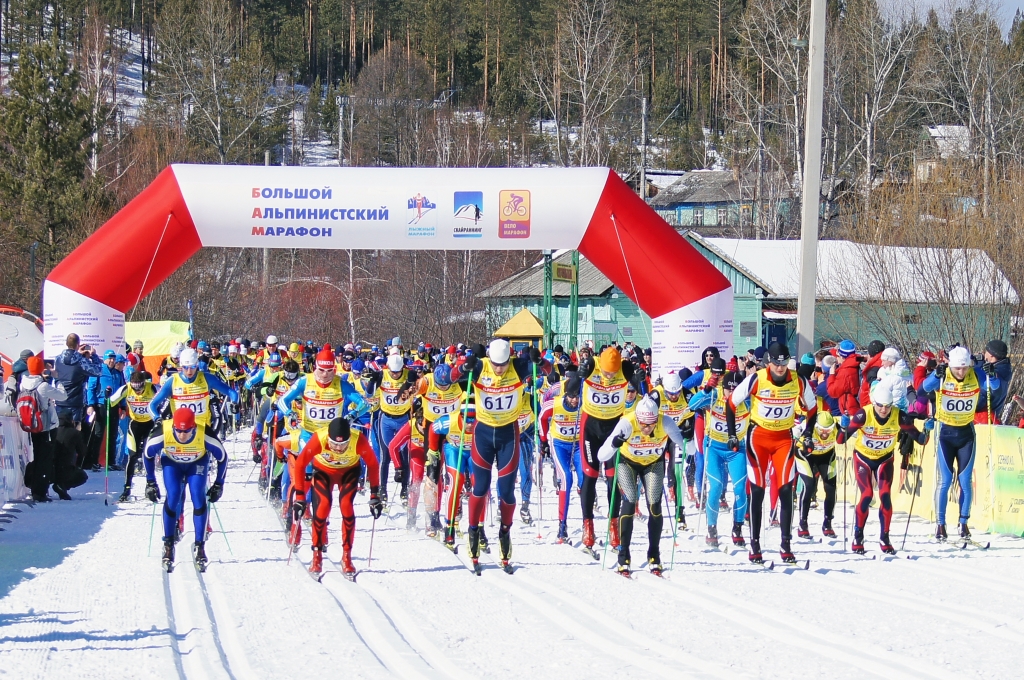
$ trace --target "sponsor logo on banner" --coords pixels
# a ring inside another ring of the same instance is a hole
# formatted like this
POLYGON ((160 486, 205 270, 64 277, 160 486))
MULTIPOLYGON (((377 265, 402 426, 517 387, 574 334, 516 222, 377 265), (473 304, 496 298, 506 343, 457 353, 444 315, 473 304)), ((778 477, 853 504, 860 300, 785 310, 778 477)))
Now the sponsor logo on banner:
POLYGON ((432 237, 436 236, 437 218, 437 205, 426 196, 418 193, 407 200, 407 237, 432 237))
POLYGON ((482 238, 483 198, 483 192, 477 191, 456 191, 454 195, 454 213, 455 223, 453 227, 453 238, 482 238))
POLYGON ((529 190, 501 190, 499 194, 499 238, 529 238, 530 234, 531 212, 531 199, 529 190))

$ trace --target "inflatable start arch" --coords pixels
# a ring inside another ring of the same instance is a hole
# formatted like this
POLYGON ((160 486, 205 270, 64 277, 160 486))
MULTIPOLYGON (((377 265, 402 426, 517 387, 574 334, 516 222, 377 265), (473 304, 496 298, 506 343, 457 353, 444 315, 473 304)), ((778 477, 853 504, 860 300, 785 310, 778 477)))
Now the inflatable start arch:
POLYGON ((53 357, 63 349, 66 333, 77 332, 86 342, 105 349, 123 346, 125 314, 203 246, 266 248, 488 250, 577 249, 653 319, 655 366, 664 369, 699 363, 701 348, 712 344, 729 353, 732 348, 732 287, 727 279, 608 168, 554 169, 323 168, 248 166, 171 165, 155 181, 85 241, 50 273, 43 286, 46 353, 53 357))

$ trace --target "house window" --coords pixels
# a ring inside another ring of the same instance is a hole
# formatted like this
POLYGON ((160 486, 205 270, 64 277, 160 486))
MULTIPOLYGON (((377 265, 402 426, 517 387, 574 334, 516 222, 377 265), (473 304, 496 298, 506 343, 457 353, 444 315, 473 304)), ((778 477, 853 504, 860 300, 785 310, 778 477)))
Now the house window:
POLYGON ((692 226, 704 226, 704 207, 694 207, 693 209, 692 226))
POLYGON ((717 207, 717 225, 723 225, 727 224, 728 220, 728 207, 717 207))
POLYGON ((919 315, 913 314, 903 314, 903 324, 905 325, 920 324, 920 319, 919 315))

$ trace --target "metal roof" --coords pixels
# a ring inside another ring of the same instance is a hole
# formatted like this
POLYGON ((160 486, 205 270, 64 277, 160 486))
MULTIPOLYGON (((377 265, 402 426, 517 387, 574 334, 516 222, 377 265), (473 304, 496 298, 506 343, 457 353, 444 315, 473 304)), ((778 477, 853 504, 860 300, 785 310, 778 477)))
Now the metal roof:
POLYGON ((747 183, 743 184, 741 193, 741 184, 731 171, 693 171, 685 174, 665 188, 660 190, 656 196, 650 200, 650 205, 655 208, 671 208, 681 204, 736 203, 745 198, 749 200, 752 196, 752 187, 747 183))
MULTIPOLYGON (((503 297, 542 297, 544 292, 544 267, 542 261, 528 269, 499 282, 477 294, 476 297, 486 298, 503 297)), ((579 286, 578 295, 582 297, 602 296, 615 285, 609 279, 584 257, 580 256, 578 279, 579 286)), ((570 283, 554 281, 552 287, 553 297, 570 297, 570 283)), ((564 264, 572 264, 572 251, 567 251, 557 257, 553 258, 553 262, 564 264)))

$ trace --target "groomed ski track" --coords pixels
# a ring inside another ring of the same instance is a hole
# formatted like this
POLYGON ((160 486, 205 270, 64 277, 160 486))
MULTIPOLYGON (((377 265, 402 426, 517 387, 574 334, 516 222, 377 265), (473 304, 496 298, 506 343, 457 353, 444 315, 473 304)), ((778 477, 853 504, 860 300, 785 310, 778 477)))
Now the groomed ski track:
MULTIPOLYGON (((356 584, 338 574, 340 516, 332 510, 325 578, 319 584, 303 573, 310 559, 309 528, 303 527, 303 546, 290 561, 279 518, 258 493, 248 453, 247 431, 226 442, 234 460, 207 546, 210 568, 200 576, 191 563, 191 505, 186 503, 186 535, 178 545, 174 572, 160 571, 160 513, 157 509, 151 547, 147 545, 153 506, 145 500, 103 507, 103 478, 96 474, 71 502, 24 507, 0 538, 0 678, 273 678, 318 675, 364 678, 603 678, 625 674, 661 677, 1000 678, 1017 677, 1019 649, 1024 640, 1024 595, 1017 578, 1024 563, 1024 540, 993 536, 990 551, 952 549, 929 541, 931 526, 913 520, 906 549, 890 562, 842 553, 841 508, 837 508, 838 541, 793 543, 798 559, 811 559, 810 572, 778 563, 778 530, 769 531, 763 542, 766 559, 776 559, 775 572, 750 567, 744 556, 705 551, 703 536, 681 532, 675 550, 675 567, 663 580, 641 571, 634 580, 623 579, 571 546, 553 544, 556 508, 549 467, 545 469, 544 521, 513 527, 513 576, 497 568, 497 526, 485 525, 494 553, 481 555, 482 577, 467 570, 463 546, 458 557, 424 535, 422 513, 415 535, 405 532, 405 510, 395 505, 390 522, 378 519, 371 565, 367 565, 371 523, 364 496, 357 496, 356 584)), ((636 522, 633 546, 634 565, 642 564, 647 545, 646 522, 636 522)), ((878 554, 874 513, 867 528, 869 553, 878 554)), ((660 547, 666 568, 672 561, 672 537, 664 536, 660 547)), ((579 540, 579 504, 574 493, 570 525, 579 540)), ((898 548, 907 517, 894 517, 893 538, 898 548)), ((604 535, 604 488, 600 485, 599 537, 604 535)), ((812 534, 819 535, 820 513, 811 516, 812 534)), ((539 491, 535 485, 532 509, 537 519, 539 491)))

